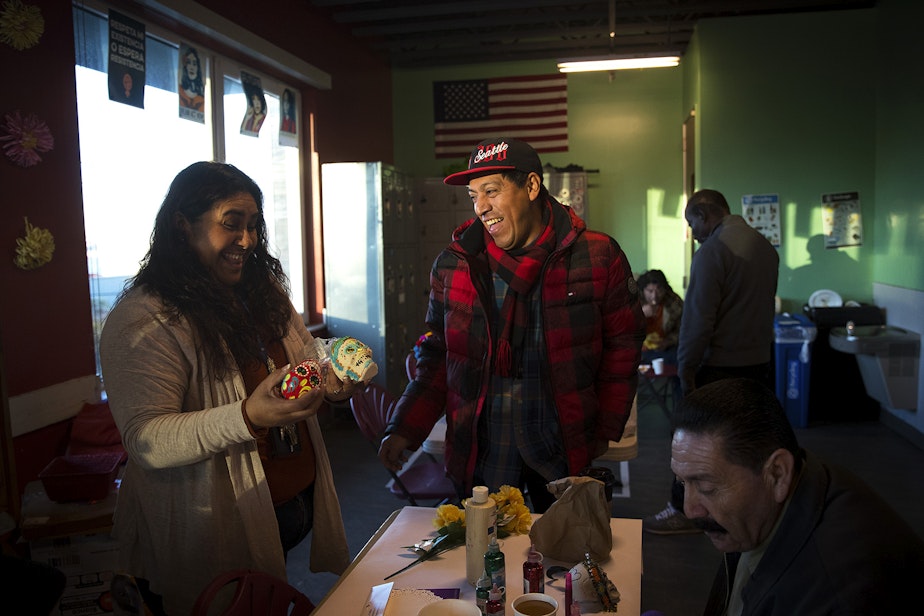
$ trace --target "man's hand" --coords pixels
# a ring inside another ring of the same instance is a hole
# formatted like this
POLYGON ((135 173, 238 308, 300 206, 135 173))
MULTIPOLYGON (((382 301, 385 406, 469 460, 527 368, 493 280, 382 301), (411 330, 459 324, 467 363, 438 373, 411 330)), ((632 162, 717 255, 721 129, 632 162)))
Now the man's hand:
POLYGON ((388 469, 395 472, 399 471, 408 459, 406 451, 411 442, 406 438, 397 434, 392 434, 385 437, 381 444, 378 455, 381 462, 388 469))

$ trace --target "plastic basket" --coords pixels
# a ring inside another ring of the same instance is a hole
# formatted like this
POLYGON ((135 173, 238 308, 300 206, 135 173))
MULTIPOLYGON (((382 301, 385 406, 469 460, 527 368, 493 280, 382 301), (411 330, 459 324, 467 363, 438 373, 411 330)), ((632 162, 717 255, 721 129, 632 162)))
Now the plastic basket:
POLYGON ((90 500, 100 500, 106 498, 118 473, 118 468, 122 458, 122 453, 99 453, 56 457, 39 474, 46 493, 51 500, 58 502, 90 500))

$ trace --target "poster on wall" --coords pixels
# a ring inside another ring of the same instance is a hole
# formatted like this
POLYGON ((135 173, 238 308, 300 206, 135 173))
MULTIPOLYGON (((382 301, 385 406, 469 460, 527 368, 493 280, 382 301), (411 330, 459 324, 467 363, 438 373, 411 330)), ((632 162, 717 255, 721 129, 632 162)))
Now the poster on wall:
POLYGON ((279 143, 283 146, 297 146, 297 105, 295 92, 289 89, 285 89, 282 94, 281 101, 279 135, 279 143))
POLYGON ((109 45, 108 74, 109 96, 110 100, 134 106, 144 109, 144 92, 146 76, 145 59, 145 28, 143 24, 113 10, 109 10, 109 45))
POLYGON ((260 78, 254 75, 241 70, 241 80, 247 102, 247 109, 241 125, 240 133, 244 135, 254 136, 258 136, 263 123, 266 118, 267 112, 267 108, 265 96, 260 78))
POLYGON ((181 42, 179 46, 178 89, 179 117, 203 124, 205 123, 204 112, 204 102, 205 86, 204 69, 197 47, 181 42))
POLYGON ((749 225, 766 237, 774 247, 779 247, 781 243, 780 216, 779 198, 777 194, 761 194, 757 195, 742 195, 742 215, 749 225))
POLYGON ((858 192, 843 192, 822 194, 822 215, 823 231, 826 249, 862 245, 862 222, 859 196, 858 192))

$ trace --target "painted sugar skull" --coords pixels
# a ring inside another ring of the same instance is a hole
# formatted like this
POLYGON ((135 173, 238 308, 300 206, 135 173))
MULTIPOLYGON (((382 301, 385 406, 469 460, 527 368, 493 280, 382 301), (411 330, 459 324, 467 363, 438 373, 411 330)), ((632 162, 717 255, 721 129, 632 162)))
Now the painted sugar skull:
POLYGON ((370 378, 370 370, 376 368, 372 358, 372 349, 354 337, 343 337, 338 339, 331 345, 331 363, 337 377, 342 380, 348 378, 354 381, 363 381, 370 378))
POLYGON ((312 389, 321 386, 323 373, 321 367, 317 361, 309 359, 300 363, 290 370, 283 379, 280 387, 283 397, 290 399, 298 398, 306 394, 312 389))

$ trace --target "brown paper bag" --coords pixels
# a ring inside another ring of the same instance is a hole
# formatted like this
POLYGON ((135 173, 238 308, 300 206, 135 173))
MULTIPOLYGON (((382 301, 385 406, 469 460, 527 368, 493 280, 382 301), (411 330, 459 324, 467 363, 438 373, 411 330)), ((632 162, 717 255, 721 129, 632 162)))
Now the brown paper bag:
POLYGON ((530 537, 537 550, 550 558, 569 563, 582 562, 587 552, 594 559, 601 562, 609 559, 612 548, 612 534, 610 524, 610 509, 604 494, 604 482, 588 477, 568 477, 547 484, 549 489, 557 499, 544 514, 533 522, 530 532, 530 537))

